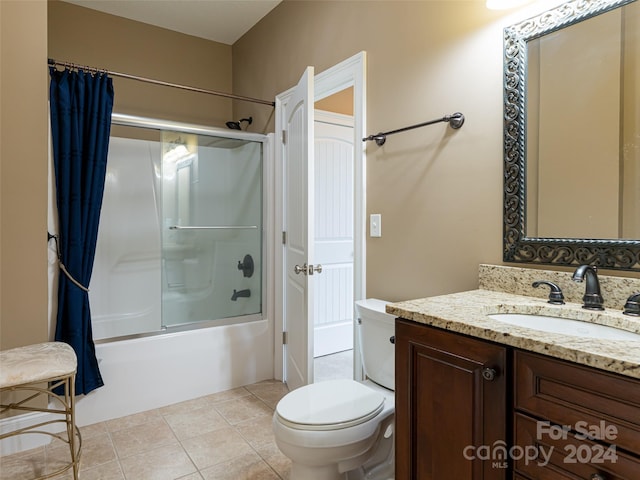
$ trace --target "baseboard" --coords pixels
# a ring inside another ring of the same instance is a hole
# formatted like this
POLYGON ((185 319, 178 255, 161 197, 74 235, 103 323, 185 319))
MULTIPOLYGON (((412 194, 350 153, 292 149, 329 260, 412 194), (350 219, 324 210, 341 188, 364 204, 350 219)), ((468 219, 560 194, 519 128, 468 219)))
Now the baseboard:
MULTIPOLYGON (((0 455, 4 456, 44 446, 50 443, 52 439, 51 435, 43 434, 21 434, 0 440, 0 455)), ((0 420, 0 435, 23 428, 35 425, 60 418, 60 416, 51 413, 43 412, 34 412, 10 417, 0 420)), ((53 433, 62 431, 65 427, 61 424, 51 424, 39 428, 39 430, 53 433)))
POLYGON ((342 351, 353 349, 353 324, 350 320, 346 322, 329 324, 315 327, 314 332, 314 357, 322 356, 342 351))

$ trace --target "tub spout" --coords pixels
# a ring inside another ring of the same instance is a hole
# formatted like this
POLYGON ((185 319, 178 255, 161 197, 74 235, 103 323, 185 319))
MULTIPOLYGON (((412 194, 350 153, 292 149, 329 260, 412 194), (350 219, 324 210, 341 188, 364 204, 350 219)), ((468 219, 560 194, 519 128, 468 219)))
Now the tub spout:
POLYGON ((247 298, 251 296, 251 293, 249 289, 246 289, 238 291, 234 289, 233 294, 231 298, 232 301, 236 301, 238 297, 247 297, 247 298))

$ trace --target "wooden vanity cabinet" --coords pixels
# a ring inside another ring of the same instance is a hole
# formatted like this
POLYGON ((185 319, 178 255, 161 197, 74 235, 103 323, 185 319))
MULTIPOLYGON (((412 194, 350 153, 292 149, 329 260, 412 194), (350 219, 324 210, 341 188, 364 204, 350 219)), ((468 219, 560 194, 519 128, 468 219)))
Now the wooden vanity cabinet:
POLYGON ((507 402, 506 347, 404 320, 398 319, 396 323, 395 347, 396 353, 396 480, 506 480, 508 470, 502 462, 483 461, 477 458, 476 448, 482 445, 492 446, 497 442, 505 441, 507 433, 507 402))
POLYGON ((640 380, 525 351, 398 318, 396 325, 396 480, 640 480, 640 380), (479 446, 487 447, 484 460, 475 455, 479 446), (506 459, 500 462, 501 445, 505 447, 506 459))
POLYGON ((514 446, 522 448, 533 445, 545 452, 539 459, 527 461, 520 459, 514 462, 515 471, 531 480, 640 480, 640 381, 614 374, 533 353, 516 350, 514 354, 514 446))

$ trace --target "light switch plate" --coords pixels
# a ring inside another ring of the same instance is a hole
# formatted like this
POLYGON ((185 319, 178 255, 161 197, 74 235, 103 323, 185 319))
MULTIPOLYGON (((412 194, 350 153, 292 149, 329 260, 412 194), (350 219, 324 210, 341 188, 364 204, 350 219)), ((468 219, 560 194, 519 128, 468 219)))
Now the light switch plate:
POLYGON ((381 237, 382 235, 381 224, 381 214, 371 214, 370 217, 370 236, 373 237, 381 237))

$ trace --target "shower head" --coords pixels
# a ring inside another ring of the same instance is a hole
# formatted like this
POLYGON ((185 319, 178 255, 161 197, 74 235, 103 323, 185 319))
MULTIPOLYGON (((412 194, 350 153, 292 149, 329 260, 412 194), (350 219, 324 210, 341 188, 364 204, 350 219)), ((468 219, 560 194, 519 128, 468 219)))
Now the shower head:
POLYGON ((226 122, 226 124, 227 128, 237 130, 242 130, 241 125, 242 122, 247 122, 248 125, 251 125, 253 120, 251 116, 249 118, 245 118, 241 119, 238 121, 230 121, 226 122))

